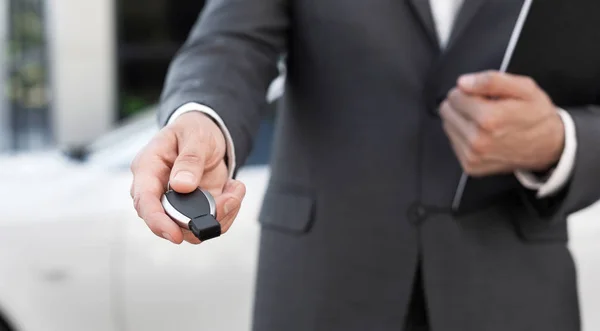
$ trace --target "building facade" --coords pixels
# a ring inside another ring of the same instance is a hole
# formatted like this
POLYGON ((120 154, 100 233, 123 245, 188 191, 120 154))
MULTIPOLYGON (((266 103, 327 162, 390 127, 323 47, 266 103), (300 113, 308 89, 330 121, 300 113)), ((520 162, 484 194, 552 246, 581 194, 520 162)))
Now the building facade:
POLYGON ((8 102, 6 96, 7 83, 5 78, 7 59, 5 48, 8 43, 8 6, 4 3, 0 3, 0 152, 7 150, 9 147, 9 135, 10 129, 8 113, 8 102))
POLYGON ((0 31, 3 48, 2 53, 2 94, 0 106, 1 144, 2 149, 16 149, 42 147, 46 144, 50 135, 49 128, 49 104, 48 75, 46 38, 43 25, 44 19, 44 3, 40 0, 25 0, 21 1, 5 0, 2 4, 0 21, 2 25, 0 31))
POLYGON ((0 0, 0 92, 0 119, 0 151, 17 151, 42 149, 54 146, 65 147, 77 147, 88 143, 109 129, 119 121, 157 102, 169 61, 178 50, 203 7, 203 1, 187 0, 0 0))

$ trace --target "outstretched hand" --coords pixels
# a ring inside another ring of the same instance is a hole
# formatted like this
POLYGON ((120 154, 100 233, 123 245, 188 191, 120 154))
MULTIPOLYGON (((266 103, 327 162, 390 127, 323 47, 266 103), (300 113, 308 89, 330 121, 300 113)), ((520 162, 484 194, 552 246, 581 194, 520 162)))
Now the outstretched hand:
POLYGON ((131 189, 131 196, 138 215, 143 219, 154 234, 176 244, 186 241, 193 244, 201 243, 189 230, 180 228, 165 212, 160 201, 169 183, 173 190, 180 193, 189 193, 200 187, 210 192, 215 198, 217 209, 217 218, 224 233, 229 229, 238 213, 245 194, 245 185, 237 180, 229 179, 227 166, 224 160, 226 149, 225 139, 221 130, 207 115, 199 112, 192 112, 181 115, 171 124, 162 129, 136 157, 131 166, 134 177, 131 189))

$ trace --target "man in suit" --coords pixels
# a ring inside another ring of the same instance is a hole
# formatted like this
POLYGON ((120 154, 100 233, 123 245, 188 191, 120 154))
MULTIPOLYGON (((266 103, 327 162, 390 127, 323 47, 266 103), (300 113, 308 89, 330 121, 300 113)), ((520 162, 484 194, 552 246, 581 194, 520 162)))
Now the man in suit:
POLYGON ((600 186, 592 181, 600 164, 600 108, 561 109, 529 78, 488 71, 499 68, 523 0, 381 0, 359 1, 331 0, 211 0, 169 71, 158 118, 164 127, 134 161, 132 193, 137 211, 156 235, 178 244, 184 240, 199 243, 188 231, 179 229, 165 214, 158 199, 169 181, 175 190, 186 193, 200 186, 217 195, 218 217, 224 232, 231 226, 245 193, 244 185, 232 178, 249 153, 265 106, 265 91, 276 74, 276 60, 284 51, 287 55, 287 84, 278 118, 271 177, 260 217, 262 230, 253 328, 257 331, 354 330, 568 331, 580 329, 574 264, 567 247, 566 216, 600 198, 600 186), (474 177, 468 188, 477 201, 456 210, 450 208, 463 170, 474 177))

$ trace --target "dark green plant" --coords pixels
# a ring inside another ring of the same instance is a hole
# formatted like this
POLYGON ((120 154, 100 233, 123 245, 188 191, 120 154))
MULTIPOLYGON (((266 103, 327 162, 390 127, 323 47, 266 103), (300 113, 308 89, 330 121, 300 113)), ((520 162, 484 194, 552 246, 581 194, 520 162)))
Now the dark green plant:
POLYGON ((150 106, 152 104, 148 100, 142 97, 137 96, 133 95, 128 95, 123 98, 121 109, 124 117, 133 115, 150 106))

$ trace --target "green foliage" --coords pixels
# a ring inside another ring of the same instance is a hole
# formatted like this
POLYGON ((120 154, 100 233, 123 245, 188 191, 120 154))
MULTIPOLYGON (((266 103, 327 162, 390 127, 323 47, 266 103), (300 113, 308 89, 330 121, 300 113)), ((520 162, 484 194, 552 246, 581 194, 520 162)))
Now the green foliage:
POLYGON ((127 117, 137 113, 145 109, 150 106, 151 106, 151 102, 145 98, 134 95, 127 95, 123 97, 121 108, 122 116, 127 117))
POLYGON ((13 13, 10 26, 11 36, 11 51, 16 52, 24 50, 23 48, 39 48, 44 42, 44 26, 40 13, 30 10, 23 10, 25 11, 13 13), (15 47, 15 45, 18 41, 19 46, 15 47))
POLYGON ((10 2, 11 7, 9 25, 9 38, 6 49, 9 69, 7 80, 8 83, 5 92, 9 100, 27 108, 40 108, 48 105, 48 75, 44 56, 45 38, 43 17, 41 13, 44 8, 41 2, 30 0, 14 0, 10 2))

